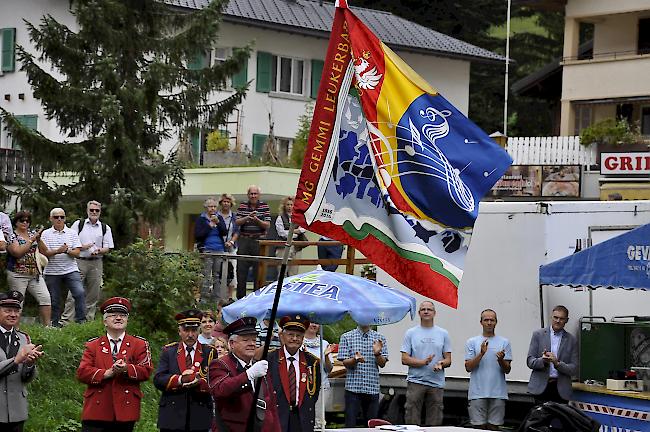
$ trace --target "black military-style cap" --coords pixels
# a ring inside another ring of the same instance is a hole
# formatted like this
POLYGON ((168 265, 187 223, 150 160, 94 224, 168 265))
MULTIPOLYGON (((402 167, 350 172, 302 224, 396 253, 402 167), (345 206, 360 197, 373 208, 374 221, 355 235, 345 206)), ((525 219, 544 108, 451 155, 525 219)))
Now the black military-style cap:
POLYGON ((228 336, 235 335, 257 334, 256 326, 257 322, 256 318, 252 317, 244 317, 236 320, 231 323, 225 327, 224 331, 228 336))
POLYGON ((11 307, 21 309, 21 304, 24 300, 24 296, 20 292, 13 290, 9 291, 0 293, 0 307, 11 307))
POLYGON ((175 317, 177 323, 185 328, 199 328, 203 314, 200 310, 194 309, 190 309, 185 311, 177 313, 175 317))

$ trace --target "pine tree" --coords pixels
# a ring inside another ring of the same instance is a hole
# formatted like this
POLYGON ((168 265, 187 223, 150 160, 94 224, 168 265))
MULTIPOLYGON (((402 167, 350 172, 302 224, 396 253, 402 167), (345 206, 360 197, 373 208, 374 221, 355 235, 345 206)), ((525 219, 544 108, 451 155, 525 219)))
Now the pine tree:
POLYGON ((142 221, 153 224, 162 223, 176 210, 184 180, 182 167, 174 154, 164 158, 159 151, 164 140, 187 140, 187 136, 202 127, 217 129, 245 95, 246 85, 227 98, 215 102, 214 92, 225 87, 228 79, 240 69, 250 54, 250 47, 235 49, 230 59, 219 64, 198 68, 192 67, 216 42, 225 0, 215 0, 203 9, 193 12, 171 7, 158 0, 72 0, 71 9, 78 26, 77 32, 46 14, 38 25, 27 23, 30 38, 40 57, 36 57, 24 47, 17 47, 17 56, 37 99, 41 101, 47 117, 56 121, 66 141, 56 142, 23 126, 9 113, 3 110, 0 114, 30 161, 41 167, 41 172, 70 173, 77 179, 66 185, 49 184, 40 177, 22 185, 18 192, 24 207, 32 209, 37 217, 45 218, 52 207, 60 206, 74 214, 85 215, 85 203, 92 198, 104 203, 103 219, 110 223, 118 245, 134 239, 136 225, 142 221))

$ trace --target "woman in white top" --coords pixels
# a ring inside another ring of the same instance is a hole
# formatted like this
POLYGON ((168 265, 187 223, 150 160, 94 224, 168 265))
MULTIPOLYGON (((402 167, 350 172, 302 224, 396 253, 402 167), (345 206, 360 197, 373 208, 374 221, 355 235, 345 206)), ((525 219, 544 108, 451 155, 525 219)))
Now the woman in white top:
POLYGON ((200 325, 200 330, 198 338, 199 343, 206 345, 213 344, 214 340, 212 333, 214 328, 215 322, 215 316, 213 312, 208 310, 203 312, 200 325))
MULTIPOLYGON (((287 196, 283 198, 279 207, 279 214, 275 221, 275 227, 278 235, 281 240, 287 240, 291 221, 291 216, 294 204, 294 197, 290 196, 287 196)), ((299 227, 295 227, 293 235, 293 240, 306 241, 307 239, 305 235, 306 229, 299 227)), ((290 259, 299 258, 299 252, 301 248, 297 248, 292 245, 289 256, 290 259)), ((288 266, 286 272, 286 276, 297 274, 299 266, 288 266)), ((284 252, 284 247, 279 247, 276 251, 276 257, 282 257, 284 252)))
MULTIPOLYGON (((331 348, 329 342, 323 339, 322 343, 323 347, 323 354, 326 360, 320 362, 322 366, 321 375, 323 383, 323 387, 320 392, 319 398, 315 407, 316 413, 315 430, 322 429, 325 425, 325 420, 323 416, 324 411, 323 407, 330 395, 330 384, 328 375, 332 370, 331 348)), ((319 332, 320 330, 320 325, 316 323, 311 323, 304 336, 303 348, 308 352, 320 359, 321 351, 321 340, 319 332)))

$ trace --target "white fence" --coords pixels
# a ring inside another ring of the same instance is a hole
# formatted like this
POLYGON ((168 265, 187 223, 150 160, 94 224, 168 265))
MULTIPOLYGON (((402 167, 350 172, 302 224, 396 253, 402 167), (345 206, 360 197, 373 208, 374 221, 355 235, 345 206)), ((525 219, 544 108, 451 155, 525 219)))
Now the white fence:
POLYGON ((592 145, 587 147, 580 145, 580 136, 554 136, 550 137, 509 137, 507 141, 506 150, 513 159, 513 163, 519 165, 580 165, 587 166, 596 164, 597 156, 596 146, 592 145))

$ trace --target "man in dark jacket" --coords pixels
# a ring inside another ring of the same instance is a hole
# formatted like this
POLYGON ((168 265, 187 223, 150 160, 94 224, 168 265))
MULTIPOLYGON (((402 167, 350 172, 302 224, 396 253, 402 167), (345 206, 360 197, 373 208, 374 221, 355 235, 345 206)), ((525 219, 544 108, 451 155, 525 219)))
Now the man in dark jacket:
POLYGON ((315 420, 315 405, 319 395, 321 381, 319 361, 315 356, 301 349, 303 344, 305 331, 310 326, 310 321, 302 316, 284 316, 280 321, 282 347, 269 354, 268 359, 270 372, 276 395, 281 432, 308 432, 314 430, 315 420))
MULTIPOLYGON (((224 239, 228 231, 224 220, 217 212, 218 207, 217 202, 214 198, 209 198, 204 201, 205 212, 201 213, 195 222, 194 235, 198 250, 203 253, 218 252, 225 252, 224 239)), ((217 303, 221 299, 229 299, 228 292, 220 292, 220 281, 221 269, 223 261, 220 257, 209 255, 203 255, 203 273, 204 277, 201 292, 201 300, 205 302, 210 301, 217 303)))
POLYGON ((161 431, 206 431, 210 428, 212 421, 212 403, 208 388, 207 377, 208 364, 216 357, 216 351, 212 345, 203 345, 198 342, 198 331, 202 315, 200 311, 192 309, 177 314, 178 330, 181 341, 168 344, 164 346, 154 378, 154 385, 163 392, 160 401, 158 421, 158 426, 161 431))

